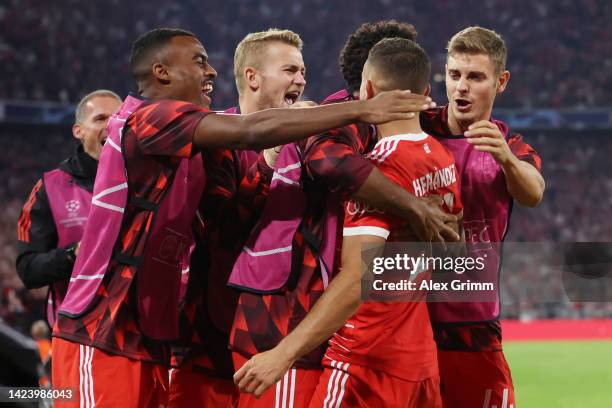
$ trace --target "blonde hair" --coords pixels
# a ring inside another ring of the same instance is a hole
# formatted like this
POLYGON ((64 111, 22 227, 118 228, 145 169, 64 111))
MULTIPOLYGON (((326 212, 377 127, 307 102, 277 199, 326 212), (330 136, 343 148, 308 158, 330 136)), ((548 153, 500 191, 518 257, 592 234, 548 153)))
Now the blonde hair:
POLYGON ((501 36, 494 31, 477 26, 473 26, 465 29, 459 32, 452 37, 448 43, 447 47, 448 55, 451 56, 462 53, 473 54, 484 54, 490 57, 495 69, 496 74, 500 74, 506 69, 507 49, 504 41, 501 36))
POLYGON ((248 65, 259 69, 260 57, 264 49, 269 43, 278 42, 293 46, 302 51, 303 43, 299 35, 289 30, 283 30, 271 28, 266 31, 250 33, 239 43, 235 51, 234 60, 234 72, 237 89, 240 95, 244 86, 243 72, 248 65))
POLYGON ((108 97, 117 99, 120 102, 122 102, 121 98, 114 92, 106 89, 100 89, 92 92, 83 97, 79 102, 76 107, 75 112, 75 123, 82 123, 85 113, 85 107, 88 102, 93 99, 97 97, 108 97))

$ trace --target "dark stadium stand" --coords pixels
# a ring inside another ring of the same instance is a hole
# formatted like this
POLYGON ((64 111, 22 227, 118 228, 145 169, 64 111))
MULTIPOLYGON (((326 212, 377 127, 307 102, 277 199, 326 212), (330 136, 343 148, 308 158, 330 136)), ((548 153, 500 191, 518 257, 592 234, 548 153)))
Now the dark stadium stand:
MULTIPOLYGON (((509 67, 512 77, 508 91, 497 103, 497 107, 592 107, 609 104, 612 94, 612 29, 609 22, 612 17, 612 5, 608 2, 589 0, 580 2, 580 6, 569 0, 539 0, 523 2, 465 0, 461 2, 409 2, 397 0, 354 0, 348 8, 341 2, 322 0, 288 3, 283 1, 227 0, 222 5, 194 0, 177 2, 147 1, 121 2, 117 0, 44 2, 36 0, 7 0, 0 5, 0 54, 4 73, 0 79, 0 99, 43 100, 74 102, 92 89, 109 88, 123 95, 133 88, 127 61, 131 43, 138 34, 158 26, 180 26, 194 31, 204 42, 212 64, 220 74, 215 86, 214 107, 221 108, 235 104, 232 64, 234 48, 241 38, 249 32, 275 27, 292 29, 301 35, 305 42, 304 55, 308 70, 306 96, 317 101, 343 85, 337 65, 338 54, 347 36, 363 22, 393 18, 414 24, 419 32, 418 40, 433 58, 433 74, 443 72, 446 43, 452 34, 470 25, 482 25, 500 32, 506 40, 509 50, 509 67)), ((442 82, 437 82, 432 94, 439 99, 444 95, 442 82)))

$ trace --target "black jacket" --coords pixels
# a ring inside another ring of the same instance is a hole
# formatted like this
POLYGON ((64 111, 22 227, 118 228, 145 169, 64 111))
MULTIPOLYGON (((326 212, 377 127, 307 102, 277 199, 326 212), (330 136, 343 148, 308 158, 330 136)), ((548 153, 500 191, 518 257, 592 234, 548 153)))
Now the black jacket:
MULTIPOLYGON (((74 243, 62 248, 57 248, 58 238, 56 229, 44 184, 39 181, 42 185, 28 201, 34 200, 29 211, 29 222, 24 222, 24 218, 28 216, 23 210, 18 228, 28 228, 29 242, 17 239, 17 271, 25 286, 30 289, 42 287, 58 281, 69 280, 75 260, 67 254, 66 250, 72 247, 74 243)), ((76 184, 92 192, 96 174, 98 162, 90 156, 79 146, 74 154, 62 162, 58 167, 72 176, 76 184)))

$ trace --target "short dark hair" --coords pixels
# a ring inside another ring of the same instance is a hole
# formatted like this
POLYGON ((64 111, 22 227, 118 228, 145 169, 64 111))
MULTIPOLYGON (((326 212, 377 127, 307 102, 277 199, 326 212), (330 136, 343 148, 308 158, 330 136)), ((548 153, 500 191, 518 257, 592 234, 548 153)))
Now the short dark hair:
POLYGON ((362 71, 368 56, 370 49, 381 40, 385 38, 393 38, 398 37, 415 41, 418 33, 412 24, 398 22, 395 20, 387 20, 374 23, 364 23, 352 34, 348 38, 340 54, 339 61, 341 72, 347 85, 347 89, 352 93, 360 88, 362 71))
POLYGON ((196 37, 194 33, 186 30, 175 28, 156 28, 141 35, 134 41, 131 52, 130 61, 130 65, 132 73, 137 81, 142 80, 148 73, 151 56, 162 47, 168 44, 173 37, 180 36, 187 36, 196 37))
POLYGON ((383 87, 382 91, 397 89, 405 90, 409 89, 416 93, 422 93, 427 87, 431 70, 431 65, 430 60, 426 52, 416 42, 402 38, 386 38, 377 43, 370 51, 367 62, 378 73, 384 78, 383 87))

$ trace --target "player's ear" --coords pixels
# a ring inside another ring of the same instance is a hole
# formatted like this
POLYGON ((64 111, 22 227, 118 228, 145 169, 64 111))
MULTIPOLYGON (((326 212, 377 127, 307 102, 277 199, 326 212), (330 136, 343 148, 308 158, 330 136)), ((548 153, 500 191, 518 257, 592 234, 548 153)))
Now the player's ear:
POLYGON ((75 123, 72 127, 72 131, 73 137, 74 137, 79 140, 82 141, 83 137, 82 132, 82 127, 79 123, 75 123))
POLYGON ((245 82, 252 91, 257 91, 260 87, 260 81, 257 70, 253 67, 248 66, 244 70, 244 78, 245 82))
POLYGON ((424 91, 423 95, 425 96, 429 96, 429 95, 431 91, 431 86, 428 82, 427 86, 424 91))
POLYGON ((366 81, 365 88, 366 98, 364 99, 370 99, 374 97, 375 95, 375 91, 374 86, 371 80, 367 79, 366 81))
POLYGON ((506 70, 498 77, 497 84, 497 93, 501 93, 504 92, 507 86, 510 76, 510 72, 506 70))
POLYGON ((170 74, 167 66, 164 64, 160 62, 155 62, 151 67, 151 73, 153 77, 164 84, 169 84, 170 82, 170 74))

